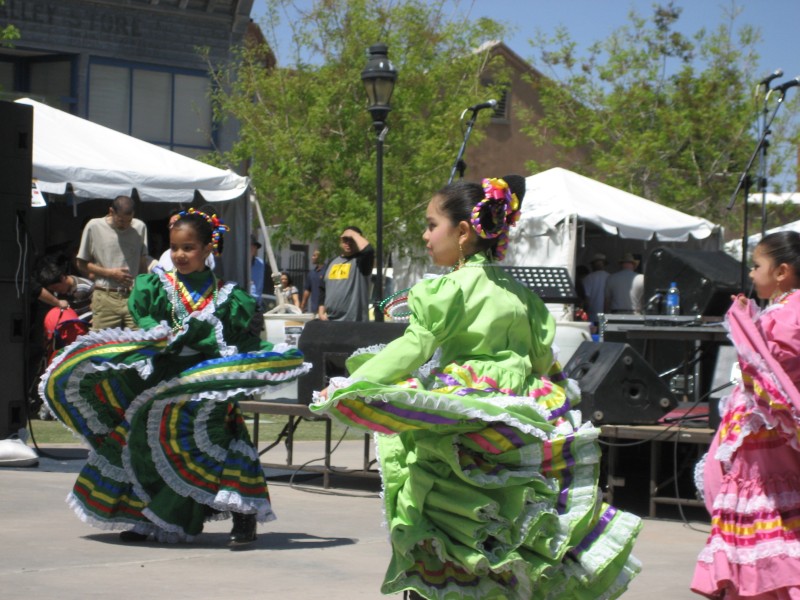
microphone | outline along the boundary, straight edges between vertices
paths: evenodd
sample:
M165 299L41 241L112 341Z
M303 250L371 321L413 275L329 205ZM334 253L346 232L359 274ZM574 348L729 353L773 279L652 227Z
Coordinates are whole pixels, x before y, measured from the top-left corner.
M761 80L758 85L768 86L770 82L779 77L783 75L782 69L778 69L772 73Z
M477 104L472 106L467 109L475 112L486 108L490 108L494 109L497 105L497 100L491 99L487 101L479 104Z
M793 79L783 83L775 87L774 90L780 91L783 94L790 88L800 85L800 76L798 76Z

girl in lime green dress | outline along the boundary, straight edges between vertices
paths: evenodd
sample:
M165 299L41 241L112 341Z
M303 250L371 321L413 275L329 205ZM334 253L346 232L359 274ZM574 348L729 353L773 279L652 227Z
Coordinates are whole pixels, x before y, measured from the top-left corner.
M41 381L40 393L54 414L89 444L90 453L67 501L83 521L104 529L124 529L119 536L125 541L188 541L201 532L205 521L233 516L232 545L248 544L256 540L256 523L275 519L256 446L251 442L237 399L292 379L309 370L297 349L272 347L250 331L256 303L247 292L232 283L221 283L205 265L205 258L220 247L227 227L214 215L190 209L173 218L169 227L173 271L138 276L128 306L140 330L106 329L80 337L53 360Z
M604 503L598 485L600 458L597 428L580 420L578 385L565 379L551 351L556 324L542 301L498 266L506 247L509 227L518 219L525 181L513 175L505 179L485 179L482 185L461 181L448 185L432 197L426 212L427 226L423 239L434 264L453 268L441 278L425 280L386 304L410 322L403 336L375 353L375 348L357 353L348 362L349 378L333 379L311 407L348 425L375 431L384 489L385 514L392 547L392 558L381 589L386 595L406 590L414 597L435 598L589 599L614 598L622 594L640 566L630 554L641 520Z

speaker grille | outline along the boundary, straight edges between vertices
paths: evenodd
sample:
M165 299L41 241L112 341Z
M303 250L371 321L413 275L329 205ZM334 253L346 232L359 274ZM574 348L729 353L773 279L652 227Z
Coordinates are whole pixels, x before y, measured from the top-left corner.
M582 343L564 367L565 375L577 381L581 391L581 402L578 407L582 412L583 419L598 424L654 424L678 404L667 386L649 364L629 344L609 342L587 342Z

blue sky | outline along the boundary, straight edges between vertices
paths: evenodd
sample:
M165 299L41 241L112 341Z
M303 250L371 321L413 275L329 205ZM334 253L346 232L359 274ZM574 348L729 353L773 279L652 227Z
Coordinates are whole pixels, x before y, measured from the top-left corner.
M572 38L582 46L586 46L605 37L612 31L628 22L628 12L633 9L644 17L651 14L654 0L460 0L459 7L475 17L487 16L518 28L504 43L525 59L530 59L534 53L527 41L535 30L552 31L560 25L566 27ZM774 82L778 83L800 76L800 49L797 42L800 23L800 0L737 0L736 5L741 11L735 22L736 26L748 24L760 29L762 40L759 44L760 72L765 76L780 67L785 74ZM678 29L685 34L691 34L703 27L714 29L725 19L724 12L730 13L733 2L729 0L676 0L675 5L682 8ZM251 15L258 22L264 13L264 0L255 0ZM296 5L302 7L313 4L312 0L295 0ZM787 93L800 93L799 86Z

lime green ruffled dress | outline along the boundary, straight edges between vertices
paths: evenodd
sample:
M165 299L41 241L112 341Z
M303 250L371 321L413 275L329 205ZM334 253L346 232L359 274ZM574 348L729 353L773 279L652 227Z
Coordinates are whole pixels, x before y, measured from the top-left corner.
M384 489L385 514L393 552L381 591L388 594L411 588L426 598L602 599L619 597L640 567L630 551L641 526L640 519L603 503L598 485L600 454L597 429L582 421L574 405L580 400L578 387L564 378L550 351L556 324L542 301L504 271L477 254L460 269L442 277L421 282L409 292L410 323L404 335L381 349L373 348L356 353L349 361L350 377L332 383L329 398L311 407L347 425L375 431Z
M202 531L204 521L229 517L231 512L254 514L262 522L275 519L258 453L251 440L237 399L294 379L310 368L296 349L278 350L249 331L256 304L249 294L232 283L221 284L208 270L181 277L173 272L138 276L128 306L141 330L111 329L90 332L62 350L53 360L41 380L40 394L56 417L86 441L91 451L67 500L81 519L102 529L129 529L167 541L188 541Z

